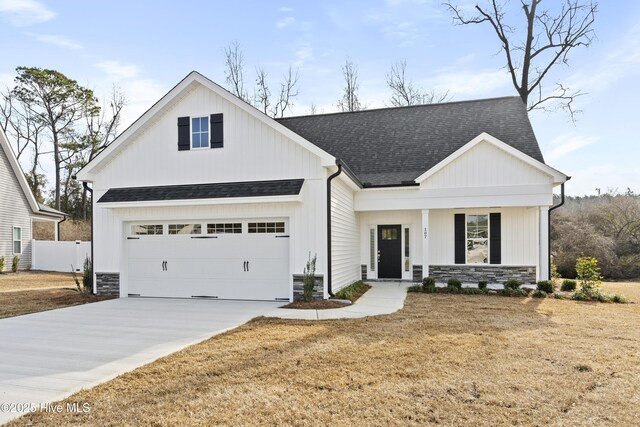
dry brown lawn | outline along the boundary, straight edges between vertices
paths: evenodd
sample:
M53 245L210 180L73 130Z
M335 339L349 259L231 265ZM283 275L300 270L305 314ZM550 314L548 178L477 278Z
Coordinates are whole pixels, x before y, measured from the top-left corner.
M4 273L0 274L0 292L9 291L32 289L49 288L76 287L75 283L72 277L71 273L45 272L33 271L21 271L16 273Z
M70 306L111 299L113 297L103 296L84 296L74 289L68 288L54 288L52 289L41 289L22 291L0 292L0 319L5 318Z
M176 425L477 425L636 426L640 417L640 303L622 305L543 299L435 294L409 294L405 308L395 314L364 319L311 322L259 318L239 328L186 349L89 390L74 395L66 401L91 404L89 414L42 413L25 416L9 425L88 425L92 426L143 425L169 426ZM605 285L623 292L633 301L640 301L640 283Z

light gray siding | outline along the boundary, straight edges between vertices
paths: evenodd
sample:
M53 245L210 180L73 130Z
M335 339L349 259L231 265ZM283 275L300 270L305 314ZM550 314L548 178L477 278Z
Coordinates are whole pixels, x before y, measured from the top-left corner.
M31 239L32 235L31 220L31 208L9 162L7 155L4 150L0 147L0 257L5 257L5 271L10 271L13 255L13 227L21 227L22 231L22 254L18 255L20 258L19 268L24 269L31 266Z
M331 222L332 266L332 287L335 291L361 278L359 228L357 215L354 210L354 191L341 179L336 179L332 181L331 198Z

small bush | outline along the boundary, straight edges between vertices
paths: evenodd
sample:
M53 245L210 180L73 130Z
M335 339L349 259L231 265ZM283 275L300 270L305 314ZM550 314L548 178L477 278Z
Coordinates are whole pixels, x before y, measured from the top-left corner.
M521 283L521 282L516 279L508 279L504 284L504 289L507 290L507 289L516 290L520 289Z
M575 290L571 295L571 299L578 301L583 301L588 299L587 295L585 294L580 290Z
M527 296L527 294L523 289L517 288L505 288L501 293L505 296L516 297Z
M537 289L532 293L532 297L537 298L546 298L548 293L545 291L541 289Z
M341 299L349 299L349 300L357 294L361 292L364 287L367 286L364 282L360 280L353 283L341 289L335 293L336 298Z
M3 256L4 257L0 257L0 273L3 273L5 268L5 257Z
M473 288L463 288L457 292L468 295L481 295L486 294L489 292L485 289Z
M567 292L571 292L575 291L577 286L577 282L575 280L565 279L562 283L561 287L561 291Z
M478 282L478 289L482 290L486 290L488 285L488 282L484 280L482 280Z
M623 295L615 293L616 294L611 295L611 301L615 303L625 303L627 302L626 297L623 296Z
M553 298L558 299L567 299L567 297L566 295L555 292L553 294Z
M421 285L412 285L406 290L409 292L415 292L419 293L423 292L423 286Z
M18 271L18 267L20 258L17 255L13 257L12 262L12 272L14 272L14 273Z
M422 283L422 289L423 291L428 293L432 293L436 291L436 282L434 278L432 277L424 277Z
M313 299L313 293L315 286L316 279L315 275L316 263L317 256L315 254L312 259L309 252L309 259L303 272L303 297L304 301L308 302Z
M579 256L576 261L576 268L577 276L580 282L581 287L581 291L589 297L598 293L602 278L597 260L593 257Z
M537 284L537 289L546 293L549 294L553 293L556 290L552 281L545 280L543 281L539 281Z
M452 292L456 292L461 290L462 288L462 284L460 280L456 278L450 278L447 283L447 287L448 291Z

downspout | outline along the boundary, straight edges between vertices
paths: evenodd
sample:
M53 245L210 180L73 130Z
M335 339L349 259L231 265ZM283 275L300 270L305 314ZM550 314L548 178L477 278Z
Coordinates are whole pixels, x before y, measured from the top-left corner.
M335 178L342 173L342 165L339 159L336 159L336 165L338 166L338 170L327 178L327 263L326 283L328 294L332 297L336 297L332 291L332 265L331 230L331 181Z
M552 260L551 249L551 212L556 209L562 206L565 202L565 183L561 183L561 200L559 204L553 206L548 209L548 280L551 280L551 264Z
M57 231L57 240L60 241L61 232L60 225L61 224L67 220L67 216L65 215L64 215L62 220L56 223Z
M88 186L87 182L83 181L83 187L87 192L91 194L91 216L90 220L91 234L90 239L91 237L91 262L93 277L94 284L92 285L94 290L96 285L95 282L95 269L94 246L94 223L93 219L94 215L93 198L93 189Z

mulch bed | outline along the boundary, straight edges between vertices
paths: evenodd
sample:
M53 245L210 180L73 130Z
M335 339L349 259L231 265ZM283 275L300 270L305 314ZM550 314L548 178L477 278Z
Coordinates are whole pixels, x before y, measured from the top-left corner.
M327 299L329 300L313 300L309 302L306 302L302 300L295 301L280 308L301 309L329 309L340 308L345 307L351 304L346 304L337 300ZM352 304L356 301L365 293L372 287L370 285L364 284L359 291L353 294L349 299L352 303Z

